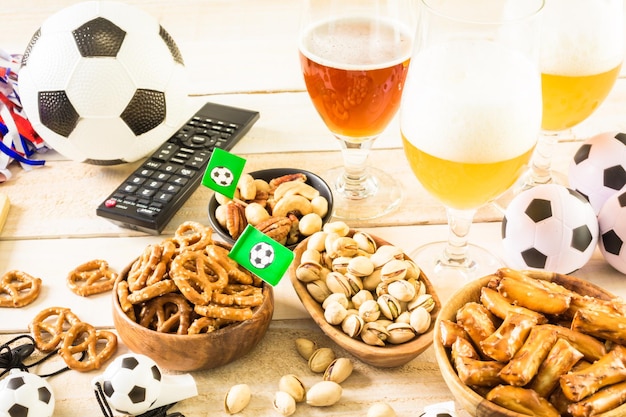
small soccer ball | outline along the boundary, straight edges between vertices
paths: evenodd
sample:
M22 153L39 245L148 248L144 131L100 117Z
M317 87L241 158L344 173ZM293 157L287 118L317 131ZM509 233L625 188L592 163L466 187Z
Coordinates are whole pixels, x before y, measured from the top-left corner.
M537 186L522 192L515 197L506 209L502 224L502 239L505 261L509 267L517 269L536 269L566 274L575 271L587 263L592 255L598 240L598 222L593 208L581 194L571 189L555 184L547 184Z
M250 252L250 261L252 265L259 269L263 269L266 268L273 262L275 254L273 247L267 243L263 242L259 242L253 246Z
M37 375L22 371L16 370L12 370L9 375L0 381L0 417L49 417L53 415L55 405L55 401L52 389L49 383L45 380Z
M210 175L214 182L220 186L227 187L231 185L234 179L232 172L227 167L221 166L217 166L211 170Z
M622 273L626 274L626 188L609 197L601 209L598 215L599 231L600 235L599 242L599 247L602 254L605 259L609 264Z
M137 415L149 410L161 393L161 383L162 375L160 369L154 361L145 355L127 354L118 357L110 364L100 378L103 392L107 401L111 407L121 413Z
M570 187L584 195L592 205L596 214L598 214L604 203L611 195L617 192L626 185L626 133L606 132L594 136L588 139L579 147L570 164L568 175Z
M24 112L35 130L49 146L70 159L100 165L111 165L135 161L151 153L174 133L184 121L184 113L187 90L183 58L175 42L156 19L136 7L119 2L99 1L84 1L65 8L47 18L33 36L24 54L18 76L18 88Z

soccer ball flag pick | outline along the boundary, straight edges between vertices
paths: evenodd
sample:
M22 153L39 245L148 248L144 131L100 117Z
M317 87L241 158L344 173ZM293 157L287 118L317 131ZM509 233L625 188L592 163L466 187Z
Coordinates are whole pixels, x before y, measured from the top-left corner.
M281 244L266 235L249 224L235 243L228 256L240 264L240 265L256 275L266 282L273 286L277 285L285 273L294 258L293 252Z
M229 198L233 198L236 190L238 181L243 171L246 161L245 159L233 154L219 148L215 148L211 156L202 180L203 185Z

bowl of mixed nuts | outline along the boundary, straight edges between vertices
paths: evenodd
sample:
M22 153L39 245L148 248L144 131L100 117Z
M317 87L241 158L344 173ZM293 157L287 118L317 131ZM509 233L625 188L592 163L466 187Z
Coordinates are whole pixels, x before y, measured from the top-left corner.
M209 220L215 231L227 242L233 244L249 224L255 227L280 243L292 249L305 238L321 230L324 224L331 219L333 207L333 197L330 187L320 176L308 171L292 168L273 168L243 174L239 179L235 196L231 199L216 192L210 199L208 208Z
M365 363L379 367L395 367L403 365L418 356L432 344L435 319L441 308L441 303L431 283L419 267L398 247L380 238L359 230L350 229L345 223L336 221L325 224L322 231L314 233L299 244L294 251L295 258L289 270L290 280L302 304L324 333L340 346Z

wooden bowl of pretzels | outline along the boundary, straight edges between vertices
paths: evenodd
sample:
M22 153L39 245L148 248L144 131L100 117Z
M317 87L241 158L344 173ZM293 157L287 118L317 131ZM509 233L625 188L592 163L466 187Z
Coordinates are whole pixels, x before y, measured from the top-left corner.
M490 275L471 282L456 292L443 307L435 324L434 350L443 378L461 407L474 416L521 417L528 415L543 416L592 416L614 417L626 415L626 346L626 303L593 283L572 276L542 271L521 271L503 268Z
M212 228L193 222L185 222L179 226L173 237L148 246L140 256L119 273L113 292L113 318L115 327L121 339L133 352L147 355L164 369L179 371L192 371L216 368L227 364L245 355L257 345L268 329L274 310L273 288L247 271L227 256L230 249L229 245L212 241Z

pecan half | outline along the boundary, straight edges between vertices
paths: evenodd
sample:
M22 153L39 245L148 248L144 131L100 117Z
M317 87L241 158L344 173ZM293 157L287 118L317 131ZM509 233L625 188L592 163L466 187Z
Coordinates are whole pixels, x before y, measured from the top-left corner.
M247 224L247 221L245 215L245 208L239 204L233 202L229 202L226 206L227 210L226 213L226 227L230 235L233 239L237 239L243 232Z
M291 229L291 220L286 217L271 217L266 220L261 222L256 225L256 228L268 236L280 243L285 244Z

